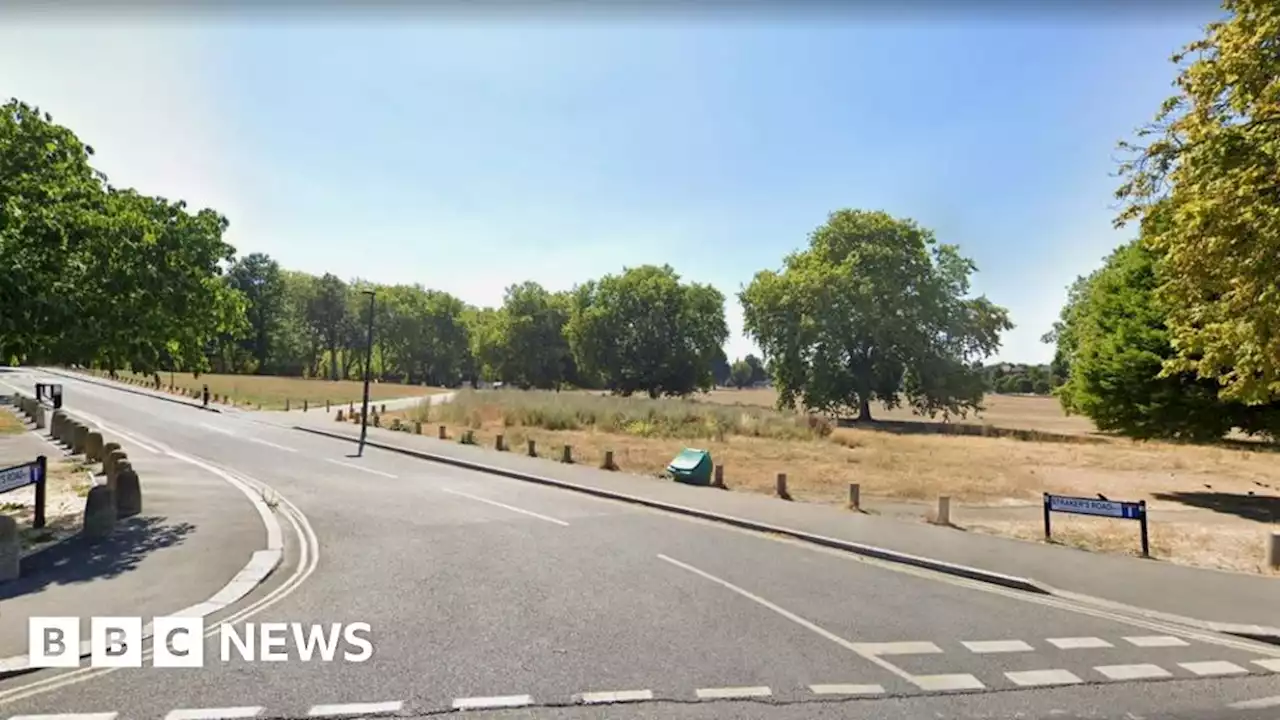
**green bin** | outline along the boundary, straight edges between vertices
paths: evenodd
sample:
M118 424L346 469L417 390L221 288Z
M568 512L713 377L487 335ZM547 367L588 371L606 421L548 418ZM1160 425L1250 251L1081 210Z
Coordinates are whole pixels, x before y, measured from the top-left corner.
M705 486L710 485L713 468L712 458L709 451L697 449L686 448L669 463L666 470L676 481L688 484Z

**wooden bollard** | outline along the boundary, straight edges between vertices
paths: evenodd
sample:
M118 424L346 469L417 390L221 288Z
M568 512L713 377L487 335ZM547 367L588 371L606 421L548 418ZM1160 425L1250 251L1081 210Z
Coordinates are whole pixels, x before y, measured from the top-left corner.
M786 473L778 473L776 479L776 496L785 500L789 500L790 497L787 486L787 477Z
M306 412L309 410L309 404L308 400L304 399L303 404L303 411Z
M495 450L500 451L505 451L504 441L504 437L501 433L495 437Z
M290 400L286 397L284 405L284 410L289 412L290 408Z
M1280 532L1270 532L1267 541L1267 563L1269 568L1276 569L1280 569Z
M422 435L422 421L414 421L413 426L413 431L415 435Z
M349 402L348 413L349 415L353 413L354 413L354 404L353 402Z
M384 403L380 405L380 412L382 413L386 413L386 404Z
M527 455L530 457L537 457L536 448L536 441L532 439L527 439Z
M857 483L849 483L849 507L854 510L860 510L860 485Z
M949 514L950 508L950 497L946 496L942 496L938 497L937 515L934 523L941 525L950 525L950 518Z
M345 419L343 410L339 409L336 414L336 418L335 418L337 422L343 422Z
M713 482L713 486L719 488L724 488L724 464L718 464L714 466Z
M325 402L325 407L326 413L330 412L330 402L327 398Z
M611 450L606 450L601 466L602 469L609 470L615 470L613 451Z
M438 428L438 439L443 440L447 439L447 427L441 424Z
M562 448L561 462L567 464L572 463L572 450L570 445L565 444Z

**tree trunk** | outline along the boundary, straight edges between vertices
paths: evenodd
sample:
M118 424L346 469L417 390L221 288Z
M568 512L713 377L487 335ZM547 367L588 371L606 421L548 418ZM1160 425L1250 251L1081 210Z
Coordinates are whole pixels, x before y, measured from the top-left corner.
M858 421L861 422L869 422L872 420L870 403L868 397L864 396L860 396L860 403Z

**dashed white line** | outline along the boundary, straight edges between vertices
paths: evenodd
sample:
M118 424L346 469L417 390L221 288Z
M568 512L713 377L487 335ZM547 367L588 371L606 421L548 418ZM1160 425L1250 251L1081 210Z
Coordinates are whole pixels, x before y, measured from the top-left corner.
M587 692L581 694L580 699L583 704L607 704L653 700L653 694L651 690L632 690L627 691Z
M770 687L760 686L736 687L702 688L696 690L696 696L700 699L733 699L770 696L772 693Z
M938 692L985 689L985 685L975 676L968 674L943 674L939 675L911 676L910 681L924 690Z
M1013 683L1020 686L1043 686L1077 684L1082 682L1081 678L1064 669L1049 669L1043 670L1006 672L1005 676Z
M241 439L277 449L283 451L291 453L297 453L296 449L277 444L272 442L252 437L241 437Z
M1108 648L1114 647L1111 643L1101 638L1095 637L1067 637L1063 638L1049 638L1045 641L1060 649L1085 649Z
M1162 647L1183 647L1190 644L1183 639L1173 636L1130 636L1123 639L1137 647L1149 648Z
M467 493L446 488L441 488L442 491L448 493L468 498L480 502L485 503L505 509L514 512L526 515L564 526L569 526L567 522L524 509L508 505L492 500Z
M808 686L811 692L821 695L866 695L883 694L885 690L882 685L876 684L819 684Z
M961 641L963 645L972 652L981 654L992 653L1024 652L1033 650L1032 646L1025 642L1020 640L999 640L997 641L975 641L969 642Z
M1272 658L1270 659L1253 660L1253 663L1269 671L1280 673L1280 658Z
M229 436L235 437L239 437L238 434L230 430L207 423L200 423L200 426L208 430Z
M533 704L532 696L528 695L517 695L515 696L501 696L466 698L454 699L452 706L454 710L467 710L523 707Z
M224 708L178 709L170 712L165 716L165 720L235 720L255 717L263 711L264 707L226 707Z
M327 458L326 461L334 464L368 473L394 479L398 479L396 475L350 463Z
M108 713L76 713L56 714L34 715L21 715L9 717L9 720L113 720L117 717L118 713L114 712Z
M1228 705L1229 708L1240 710L1263 709L1280 706L1280 696L1267 697L1232 703Z
M1158 665L1150 664L1126 664L1122 665L1097 666L1093 669L1111 680L1123 681L1130 680L1160 678L1170 677L1171 673Z
M335 704L315 705L308 712L308 717L325 717L391 713L398 712L402 709L403 703L399 701L383 702Z
M944 652L941 648L932 642L918 641L905 641L902 642L855 643L859 650L874 655L938 654Z
M1248 674L1248 669L1227 661L1204 661L1200 662L1189 662L1177 663L1183 668L1199 676L1213 676L1243 674Z

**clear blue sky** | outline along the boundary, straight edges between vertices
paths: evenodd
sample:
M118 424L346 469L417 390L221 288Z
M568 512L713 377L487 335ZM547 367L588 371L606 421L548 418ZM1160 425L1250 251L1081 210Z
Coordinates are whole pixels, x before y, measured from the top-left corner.
M735 293L758 269L774 267L837 207L876 209L914 218L977 260L976 288L1010 309L1018 329L1007 334L1001 360L1047 362L1052 349L1040 343L1075 276L1087 272L1129 233L1112 230L1115 142L1152 116L1176 73L1167 57L1217 14L1213 6L1181 6L1160 17L1031 14L1000 24L992 11L970 17L877 16L859 23L856 11L785 18L780 12L689 15L596 14L589 24L551 13L535 20L493 14L470 20L436 14L294 16L168 17L163 25L135 27L28 14L0 32L0 91L39 104L99 149L99 164L116 182L218 208L232 220L230 239L242 252L265 251L293 269L444 288L473 303L496 304L505 285L531 278L557 290L630 264L669 262L688 278L716 284L729 298L730 356L746 353Z

